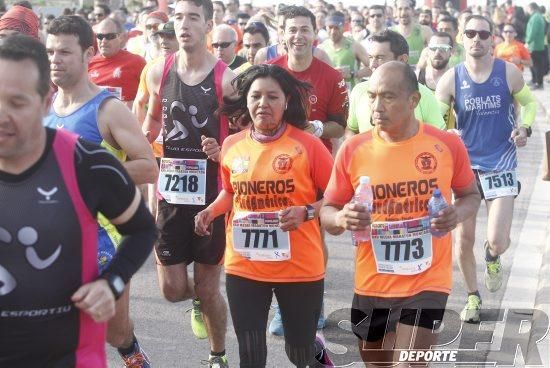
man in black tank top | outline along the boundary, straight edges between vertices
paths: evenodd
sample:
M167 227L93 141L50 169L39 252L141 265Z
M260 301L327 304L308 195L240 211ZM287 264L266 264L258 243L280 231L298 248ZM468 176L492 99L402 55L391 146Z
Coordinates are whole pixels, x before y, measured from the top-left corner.
M448 33L440 32L436 32L431 36L428 46L428 60L425 67L420 69L417 69L418 81L423 84L431 90L435 91L438 81L449 68L448 64L451 56L454 42Z
M125 285L148 257L156 235L154 222L129 176L117 159L106 151L67 132L42 127L42 119L48 112L51 101L48 57L44 46L38 41L26 36L17 35L7 38L0 47L0 209L0 286L0 367L55 367L106 368L105 343L106 322L115 314L115 300L122 295ZM101 275L98 271L97 256L97 214L100 210L125 237L114 259Z
M214 114L225 96L233 95L234 91L230 83L235 76L226 66L207 51L206 34L212 30L212 20L213 6L210 0L182 0L175 2L174 25L180 48L177 53L154 65L148 73L147 82L150 93L149 108L144 124L144 129L151 143L162 129L164 145L158 188L161 199L158 204L157 225L160 231L160 238L156 246L157 266L161 291L167 300L175 302L194 298L191 320L192 329L197 338L209 338L211 350L209 360L210 366L227 367L227 359L225 355L225 338L227 307L219 289L220 265L225 249L225 235L224 218L220 217L214 221L210 237L199 237L194 232L194 217L217 197L220 186L218 178L220 147L228 132L228 121ZM187 275L187 267L193 261L195 281Z

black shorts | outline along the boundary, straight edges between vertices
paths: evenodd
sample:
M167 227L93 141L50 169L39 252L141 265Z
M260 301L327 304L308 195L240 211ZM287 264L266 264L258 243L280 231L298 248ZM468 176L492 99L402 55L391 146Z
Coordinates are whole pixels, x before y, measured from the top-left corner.
M360 339L370 342L380 341L387 332L396 332L397 322L412 326L417 325L424 328L430 329L437 329L443 319L448 296L448 294L430 291L425 291L410 297L398 298L386 298L366 296L355 294L352 303L351 320L353 333ZM419 318L417 316L420 309Z
M485 199L481 183L479 176L480 173L484 173L485 172L477 169L473 169L474 174L476 179L477 186L480 193L481 197L482 200L486 200ZM517 181L518 191L518 195L520 194L521 190L521 183L518 179ZM490 199L486 201L491 201L495 199ZM515 198L518 196L517 195L513 197Z
M173 265L183 263L189 264L195 262L211 265L217 265L221 263L225 249L225 221L224 216L220 216L212 222L210 231L212 235L203 237L198 235L194 232L194 216L203 209L203 205L194 209L187 206L169 204L164 200L159 200L158 207L157 225L160 234L159 239L155 247L156 253L160 263L163 265Z

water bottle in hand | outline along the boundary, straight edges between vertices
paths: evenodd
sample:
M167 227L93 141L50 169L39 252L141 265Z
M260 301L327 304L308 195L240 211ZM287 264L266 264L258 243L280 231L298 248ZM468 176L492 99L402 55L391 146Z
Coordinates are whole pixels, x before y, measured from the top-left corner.
M447 207L448 205L440 190L435 188L432 198L429 200L428 205L430 219L439 217L438 213ZM446 235L448 233L435 230L431 229L431 234L436 237L440 238Z
M373 202L373 197L372 188L370 182L370 177L361 175L359 185L356 189L354 199L354 203L360 204L367 207L369 214L372 210ZM369 225L365 230L359 231L354 231L352 235L356 243L367 241L371 239L371 228Z

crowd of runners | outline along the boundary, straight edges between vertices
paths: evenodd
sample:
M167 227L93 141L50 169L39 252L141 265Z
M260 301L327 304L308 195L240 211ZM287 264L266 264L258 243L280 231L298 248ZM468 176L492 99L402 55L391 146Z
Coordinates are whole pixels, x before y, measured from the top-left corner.
M355 239L355 275L350 318L365 366L382 366L398 359L391 349L428 349L437 342L432 330L440 325L452 287L452 263L457 262L466 285L461 321L479 324L483 294L497 292L504 282L500 257L509 249L515 198L522 192L517 172L517 149L527 145L538 107L532 89L543 89L549 70L550 10L533 2L522 8L511 2L463 8L451 1L424 6L412 0L396 0L392 4L352 7L317 0L304 6L279 4L261 9L238 1L180 0L170 3L148 0L131 14L126 8L110 8L108 1L96 0L92 9L65 10L62 15L35 14L29 1L19 1L0 17L0 321L0 367L106 367L105 342L117 349L125 367L155 367L138 341L140 328L130 317L131 279L154 250L160 292L169 303L192 300L190 327L197 339L208 339L210 351L204 353L209 367L265 367L268 353L266 334L284 336L288 361L280 366L333 367L320 330L325 326L323 299L326 267L330 259L324 233L368 232L369 237ZM227 356L225 350L228 311L238 340L239 357ZM487 239L475 239L476 219L482 199L488 211ZM369 176L373 201L368 205L357 200L354 191ZM449 206L430 216L428 202L438 188ZM484 288L478 287L477 261L485 263ZM227 303L219 288L222 271L225 275ZM485 259L474 258L474 247L484 247ZM272 302L276 304L274 319L267 321Z

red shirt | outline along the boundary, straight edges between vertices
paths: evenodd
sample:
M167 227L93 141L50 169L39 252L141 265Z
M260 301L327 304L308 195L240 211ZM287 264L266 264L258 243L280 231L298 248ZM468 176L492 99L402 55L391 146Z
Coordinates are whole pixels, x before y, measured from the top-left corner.
M312 84L312 89L309 97L310 109L309 120L319 120L324 123L327 121L336 121L345 128L348 114L348 93L345 81L342 77L341 73L327 64L314 57L309 68L301 72L294 72L288 68L288 55L284 55L267 62L278 65L289 71L296 79ZM322 139L325 145L332 153L332 145L329 139Z
M107 58L99 54L93 57L89 65L88 69L90 80L95 84L101 87L112 87L121 89L121 101L133 101L136 95L142 70L146 64L145 59L138 55L133 54L125 50L122 50L112 57Z

